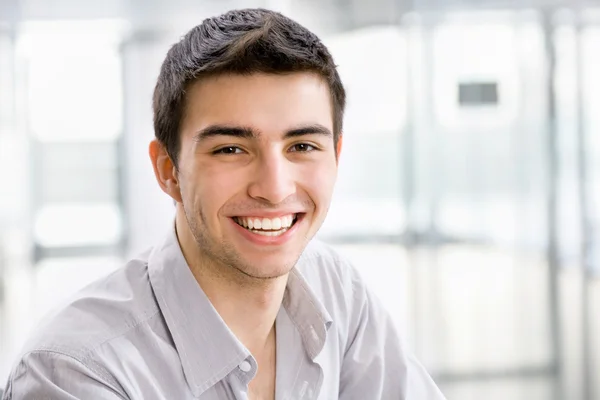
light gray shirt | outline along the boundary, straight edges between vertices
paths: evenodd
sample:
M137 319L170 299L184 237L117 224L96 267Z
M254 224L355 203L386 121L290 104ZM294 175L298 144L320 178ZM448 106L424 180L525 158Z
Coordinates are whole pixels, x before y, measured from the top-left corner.
M83 399L188 400L247 399L249 383L257 372L257 362L223 321L195 280L184 258L173 229L163 242L108 276L85 288L65 306L46 319L36 331L10 375L3 400L66 400ZM276 399L305 400L357 399L440 400L443 396L422 366L404 348L389 316L377 299L369 291L352 266L324 244L312 241L290 274L282 305L276 319Z

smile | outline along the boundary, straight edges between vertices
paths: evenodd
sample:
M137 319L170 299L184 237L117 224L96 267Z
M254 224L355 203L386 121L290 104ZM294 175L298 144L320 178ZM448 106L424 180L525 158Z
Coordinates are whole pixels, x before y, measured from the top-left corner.
M298 214L290 214L284 216L273 218L245 217L233 217L233 220L239 225L253 233L264 236L278 236L282 235L294 225L298 219Z

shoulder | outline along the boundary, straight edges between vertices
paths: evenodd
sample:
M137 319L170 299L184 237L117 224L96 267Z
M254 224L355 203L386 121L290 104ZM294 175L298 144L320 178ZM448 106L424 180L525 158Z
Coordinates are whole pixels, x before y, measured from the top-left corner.
M107 276L87 286L46 317L38 324L23 350L22 355L34 352L49 352L62 354L81 361L89 358L100 346L126 334L133 329L158 314L159 310L154 298L149 280L147 266L147 252L139 257L131 260L124 266Z
M32 351L23 355L12 371L7 382L5 398L15 400L36 399L73 398L81 399L92 398L100 398L108 400L121 400L128 398L121 385L100 365L92 363L84 363L70 356L55 351Z

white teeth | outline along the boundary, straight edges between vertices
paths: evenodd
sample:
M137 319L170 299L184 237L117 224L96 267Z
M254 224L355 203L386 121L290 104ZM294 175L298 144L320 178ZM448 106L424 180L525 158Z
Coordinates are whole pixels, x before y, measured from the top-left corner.
M261 230L267 233L276 233L282 230L286 230L291 227L294 221L294 215L285 215L287 216L278 217L270 219L268 218L236 217L235 219L238 224L242 226L255 232Z
M271 229L276 230L277 230L281 229L282 225L282 220L279 218L274 218L272 221L271 225Z
M286 229L281 229L283 230L275 231L266 231L254 230L253 233L258 234L264 236L268 236L272 237L279 236L286 232L288 230Z
M272 224L270 219L264 218L262 220L262 229L265 230L271 230L272 228Z

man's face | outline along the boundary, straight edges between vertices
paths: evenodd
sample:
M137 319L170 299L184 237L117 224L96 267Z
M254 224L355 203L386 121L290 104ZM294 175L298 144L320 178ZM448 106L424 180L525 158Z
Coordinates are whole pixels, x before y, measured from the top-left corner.
M186 94L187 104L182 123L178 178L181 197L188 225L203 258L224 268L234 268L246 275L257 278L272 278L286 274L294 265L304 248L323 223L330 203L337 172L336 150L334 144L331 102L328 86L319 76L307 72L284 75L255 74L247 76L225 75L203 79L191 86Z

